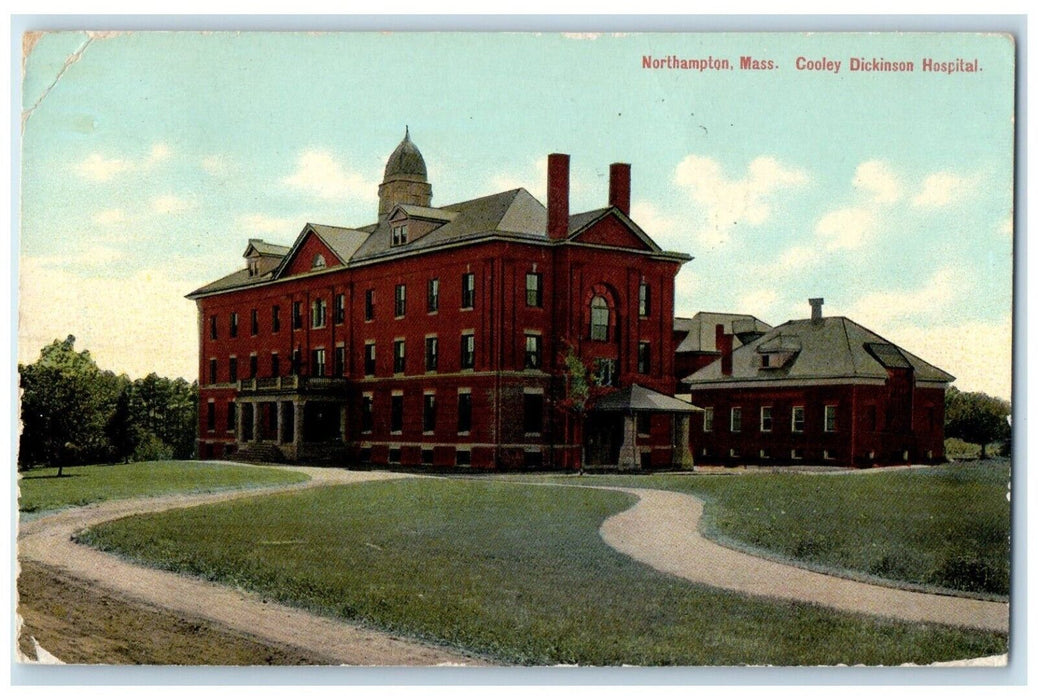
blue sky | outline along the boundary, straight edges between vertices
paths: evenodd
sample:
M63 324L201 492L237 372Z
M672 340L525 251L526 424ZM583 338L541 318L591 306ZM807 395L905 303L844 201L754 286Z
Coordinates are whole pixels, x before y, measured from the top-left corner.
M678 276L677 312L689 316L700 310L748 312L774 324L808 315L807 297L824 296L828 314L849 316L957 376L960 388L1009 396L1012 287L1013 46L995 35L673 34L630 35L197 33L137 33L91 36L80 33L44 34L26 59L23 98L20 361L32 361L43 344L72 332L103 366L137 376L152 371L195 378L197 319L185 293L240 266L250 236L289 245L306 221L357 226L374 220L382 168L407 124L428 165L436 205L523 185L543 202L546 154L557 151L572 154L572 212L606 203L609 162L631 162L634 218L664 247L694 255ZM643 70L642 55L739 59L744 54L773 60L779 68L768 72ZM851 56L916 61L915 73L848 72ZM925 57L978 59L981 73L948 75L920 72ZM841 60L840 73L795 70L796 57Z

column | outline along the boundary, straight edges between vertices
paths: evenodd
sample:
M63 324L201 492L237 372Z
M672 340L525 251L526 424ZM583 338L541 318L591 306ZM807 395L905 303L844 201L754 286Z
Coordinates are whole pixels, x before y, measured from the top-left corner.
M294 401L294 426L293 445L296 447L298 455L298 449L303 441L303 417L305 401Z
M235 436L237 444L242 444L244 441L244 422L243 415L246 404L241 402L236 402L236 409L235 420L236 424L235 429Z
M676 426L675 445L674 444L675 453L673 459L676 466L682 469L694 470L694 463L690 443L690 414L684 413L675 415Z
M261 429L262 403L253 403L253 442L260 442Z
M637 441L636 418L633 413L624 415L623 424L623 442L619 451L618 466L619 470L636 470L640 468L640 456L637 447Z
M343 443L347 442L347 407L345 404L340 407L340 439Z
M275 411L276 409L277 426L276 443L279 445L283 444L284 440L284 413L282 403L284 402L278 401L274 403Z

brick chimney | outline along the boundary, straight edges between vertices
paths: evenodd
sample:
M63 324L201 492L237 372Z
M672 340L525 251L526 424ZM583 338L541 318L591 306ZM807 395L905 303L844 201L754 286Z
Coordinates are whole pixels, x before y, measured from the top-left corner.
M716 350L721 354L721 370L722 376L731 376L732 370L733 335L725 333L724 324L716 324L715 329L715 342Z
M570 156L566 154L553 153L548 156L547 229L548 238L552 240L564 240L568 234L569 218L569 164Z
M823 320L822 307L824 303L824 298L810 298L809 302L811 306L811 321L815 323L819 323Z
M626 215L630 216L631 188L631 165L624 163L612 163L610 167L609 194L609 205L617 208Z

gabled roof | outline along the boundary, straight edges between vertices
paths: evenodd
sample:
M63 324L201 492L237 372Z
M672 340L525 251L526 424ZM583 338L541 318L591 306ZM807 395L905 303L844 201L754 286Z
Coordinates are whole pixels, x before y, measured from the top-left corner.
M595 401L592 410L600 412L620 412L624 413L641 412L672 413L685 413L700 412L704 410L684 400L663 394L637 384L632 384L613 393L601 397Z
M684 318L675 318L673 331L687 333L676 348L675 353L696 352L717 352L716 343L716 325L723 324L727 333L746 336L747 333L763 333L771 330L772 326L749 314L722 313L716 312L699 312L690 319ZM734 341L735 348L742 344L738 337Z
M321 224L307 223L297 237L290 250L284 257L274 273L276 279L291 263L302 247L309 235L316 235L336 256L338 265L346 265L356 251L368 237L367 233L353 229Z
M263 256L271 256L282 257L289 252L290 247L268 243L260 239L249 239L249 243L242 257L248 257L254 253Z
M609 215L613 215L620 219L646 246L650 250L654 252L662 252L660 246L639 226L627 215L617 207L611 206L576 214L570 216L568 230L568 240L573 240L579 237L582 232L588 229L596 223Z
M730 375L722 375L720 359L682 380L693 388L704 385L720 385L737 382L853 379L887 380L887 367L897 367L898 357L913 369L916 381L946 383L954 380L953 376L898 347L875 333L844 317L828 317L815 321L809 319L788 321L755 340L734 350L731 357L732 370ZM759 352L768 352L770 348L793 349L798 342L800 350L793 360L780 367L762 367L758 359ZM876 356L885 358L882 362Z

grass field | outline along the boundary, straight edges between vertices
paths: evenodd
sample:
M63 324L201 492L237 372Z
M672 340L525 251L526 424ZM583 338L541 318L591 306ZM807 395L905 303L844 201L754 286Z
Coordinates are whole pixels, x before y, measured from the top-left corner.
M23 473L17 484L20 489L19 510L28 513L38 512L108 500L184 492L197 492L236 488L257 487L306 481L306 475L276 469L208 462L174 461L159 461L126 464L65 467L63 477L57 478L57 468L34 469Z
M708 537L749 551L762 551L829 570L857 572L885 579L934 587L1004 596L1009 594L1009 563L1010 505L1007 496L1010 471L1008 460L992 460L909 470L875 470L837 474L747 473L736 475L702 475L582 476L581 484L623 485L679 491L693 494L707 501L701 529Z
M1006 652L1005 635L884 621L810 606L763 601L701 587L659 573L610 549L596 533L602 519L631 505L633 497L617 492L526 486L504 482L423 479L324 488L135 517L107 523L80 535L82 541L150 564L256 590L284 602L486 655L501 662L527 664L830 664L843 663L894 664L974 657Z

